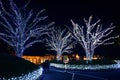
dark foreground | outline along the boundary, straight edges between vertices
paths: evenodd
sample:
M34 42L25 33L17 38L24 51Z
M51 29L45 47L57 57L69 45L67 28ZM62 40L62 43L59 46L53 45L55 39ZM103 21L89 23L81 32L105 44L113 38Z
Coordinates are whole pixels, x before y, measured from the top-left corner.
M81 70L72 71L70 70L66 72L63 71L65 70L55 69L57 68L53 68L48 72L49 73L43 74L42 78L43 77L42 79L37 79L40 80L120 80L120 70L105 71L79 71Z

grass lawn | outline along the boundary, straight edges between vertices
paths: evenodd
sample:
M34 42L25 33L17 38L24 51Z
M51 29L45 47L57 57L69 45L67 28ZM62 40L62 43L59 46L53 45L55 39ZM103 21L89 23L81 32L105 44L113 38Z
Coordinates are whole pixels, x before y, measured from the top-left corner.
M38 69L39 67L36 65L28 61L18 57L6 54L0 54L0 77L3 77L8 78L21 76L22 74L26 74L33 71L34 70Z

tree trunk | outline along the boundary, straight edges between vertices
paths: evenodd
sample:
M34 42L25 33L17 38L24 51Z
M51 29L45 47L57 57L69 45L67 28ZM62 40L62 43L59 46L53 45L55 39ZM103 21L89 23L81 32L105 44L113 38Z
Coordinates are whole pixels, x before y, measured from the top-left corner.
M90 50L85 49L87 50L84 52L86 52L86 56L87 60L86 59L87 63L92 61L93 57L93 51L89 49Z
M61 49L58 49L57 54L57 60L60 61L60 58L62 54L61 51Z
M57 61L60 61L60 55L57 55Z
M20 54L16 54L18 55L16 56L21 58L23 56Z
M23 51L21 46L19 45L18 44L15 48L16 56L18 57L22 57L23 55Z

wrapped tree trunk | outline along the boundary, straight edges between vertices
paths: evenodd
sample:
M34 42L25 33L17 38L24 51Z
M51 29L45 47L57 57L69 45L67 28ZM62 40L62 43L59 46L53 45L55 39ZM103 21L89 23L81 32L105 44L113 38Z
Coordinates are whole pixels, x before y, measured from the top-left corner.
M101 45L105 45L114 44L114 42L110 40L112 39L120 37L118 36L112 37L108 37L108 35L109 35L114 31L112 30L116 27L111 25L109 25L111 26L107 28L102 30L102 26L104 25L98 23L101 21L99 20L94 23L92 23L92 16L90 16L88 20L84 19L85 25L86 26L81 26L71 20L73 27L74 28L68 28L71 33L73 38L84 48L86 55L87 60L88 58L87 62L90 61L92 61L93 57L94 51L97 47Z
M0 39L1 39L5 42L9 44L11 46L12 46L15 51L15 52L18 57L22 57L25 50L26 49L30 47L34 44L38 42L42 42L42 39L40 37L45 34L48 29L48 27L52 25L54 23L47 24L47 25L39 23L42 21L46 19L48 17L46 16L42 16L41 18L41 14L46 10L44 9L42 10L36 14L34 14L32 8L29 12L26 8L30 2L29 2L23 6L19 8L16 3L15 4L13 0L8 0L10 5L9 6L9 10L4 8L4 5L2 4L1 0L0 0L0 26L4 28L0 28L1 29L2 29L0 33ZM32 41L31 39L32 37ZM3 0L2 1L5 1Z
M57 56L57 60L60 60L61 55L66 52L67 53L71 53L71 49L73 48L73 43L70 33L65 30L66 29L62 30L60 28L56 29L58 28L54 29L54 27L53 27L51 32L48 33L48 38L46 40L46 46L50 48L50 50L56 51Z

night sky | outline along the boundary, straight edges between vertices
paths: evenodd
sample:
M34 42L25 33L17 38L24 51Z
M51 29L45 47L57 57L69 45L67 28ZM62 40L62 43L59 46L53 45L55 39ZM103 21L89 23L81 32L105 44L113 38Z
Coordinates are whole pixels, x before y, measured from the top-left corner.
M92 15L94 20L101 19L101 24L102 22L105 26L105 27L109 25L111 23L113 23L116 27L115 32L114 30L113 34L116 35L120 34L120 5L118 1L112 0L31 0L31 2L28 8L33 8L35 12L40 11L42 9L46 9L45 15L48 15L48 21L50 22L54 21L55 22L55 26L60 26L64 28L65 26L63 25L67 25L71 26L70 18L71 19L72 19L79 24L82 23L83 23L83 18L87 18ZM116 56L120 55L120 46L119 46L116 44L113 45L103 46L98 47L95 51L95 54L105 55ZM23 53L26 55L30 54L33 55L41 55L45 53L56 53L53 51L46 51L44 45L44 43L39 43L41 44L35 44L34 47L32 47L28 49ZM1 49L0 51L3 52L10 51L8 45L1 41L0 42L1 44L0 49ZM80 45L76 45L76 48L75 48L73 53L79 53L81 55L85 55L85 54L81 46ZM19 5L23 4L27 2L27 0L15 0L15 2ZM5 45L7 46L2 46ZM5 0L1 0L3 1Z

